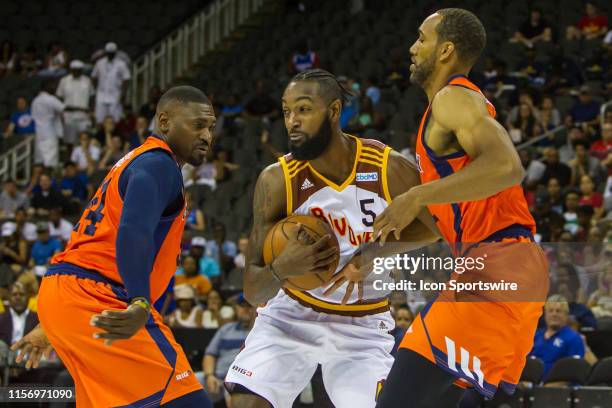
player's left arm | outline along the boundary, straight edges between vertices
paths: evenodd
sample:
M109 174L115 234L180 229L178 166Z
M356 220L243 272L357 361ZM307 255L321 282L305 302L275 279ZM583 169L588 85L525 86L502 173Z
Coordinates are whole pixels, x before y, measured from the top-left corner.
M388 234L394 231L397 239L402 231L427 205L481 200L494 195L505 189L520 183L524 176L524 170L518 155L506 130L489 115L483 97L478 93L458 87L447 87L440 92L433 101L432 108L433 120L446 132L455 134L461 147L471 159L470 163L459 171L441 179L416 186L397 197L381 216L375 221L375 236L384 242Z

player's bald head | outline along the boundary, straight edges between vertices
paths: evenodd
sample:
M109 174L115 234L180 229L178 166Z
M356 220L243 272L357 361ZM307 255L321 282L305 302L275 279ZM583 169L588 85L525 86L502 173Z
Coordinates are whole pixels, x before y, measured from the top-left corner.
M164 93L159 100L157 107L158 112L168 109L170 106L175 104L180 105L187 105L191 103L202 104L212 107L212 104L206 95L200 89L190 86L182 85L184 86L176 86L171 88Z

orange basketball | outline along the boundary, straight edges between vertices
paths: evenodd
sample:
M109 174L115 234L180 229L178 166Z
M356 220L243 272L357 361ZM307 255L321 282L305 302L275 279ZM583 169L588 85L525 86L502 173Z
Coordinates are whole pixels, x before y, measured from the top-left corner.
M323 220L314 216L304 215L291 215L277 223L268 233L264 242L263 253L264 262L268 264L274 260L284 249L289 239L297 234L299 230L298 225L302 225L302 233L297 237L298 241L307 244L311 244L317 241L321 237L327 234L331 235L330 245L335 246L339 249L339 245L336 237L329 225ZM334 262L326 272L311 273L296 277L292 277L286 280L284 286L288 288L302 290L309 290L317 288L321 286L331 278L337 267L338 262Z

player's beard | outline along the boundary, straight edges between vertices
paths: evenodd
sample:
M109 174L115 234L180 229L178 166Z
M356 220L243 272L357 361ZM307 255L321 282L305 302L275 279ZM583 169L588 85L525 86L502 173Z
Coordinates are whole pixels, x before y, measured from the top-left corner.
M410 78L411 83L418 85L422 87L429 79L434 72L436 59L435 58L435 53L432 53L428 59L419 64L415 64L415 70L411 73Z
M324 152L328 146L331 140L332 134L331 122L330 122L329 117L326 116L319 129L314 136L305 139L300 146L296 146L289 142L290 151L296 160L314 160Z

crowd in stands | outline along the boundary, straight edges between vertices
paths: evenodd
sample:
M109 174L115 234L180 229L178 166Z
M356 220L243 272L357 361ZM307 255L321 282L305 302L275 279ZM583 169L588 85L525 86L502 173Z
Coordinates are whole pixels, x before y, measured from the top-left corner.
M607 16L592 3L586 3L585 16L562 32L554 31L542 10L534 9L508 40L509 47L520 47L521 60L512 66L497 56L487 56L470 76L497 108L497 120L504 125L517 148L526 171L523 187L537 226L536 241L560 243L549 248L552 297L546 307L532 354L542 358L548 370L562 356L576 355L597 361L579 330L597 330L602 321L611 330L612 305L612 108L601 117L601 107L612 95L612 37ZM51 44L43 62L31 46L20 50L7 40L0 47L0 74L43 75L49 78L34 101L18 98L5 130L5 144L34 134L36 158L30 179L20 184L15 180L4 180L0 197L0 299L0 344L13 342L33 327L36 314L36 291L52 256L65 247L75 222L107 171L128 151L139 146L152 130L156 104L163 91L157 87L151 88L147 102L136 111L126 104L125 91L130 79L129 58L122 56L116 44L108 42L93 64L71 59L60 43ZM200 205L203 196L223 186L241 166L232 160L232 153L220 147L198 168L187 166L182 170L187 191L188 212L181 264L165 296L156 305L172 327L219 329L206 350L201 379L223 399L220 382L245 338L254 317L253 308L240 296L249 228L229 234L222 222L209 222ZM348 72L335 72L341 84L355 93L342 108L341 123L344 131L389 142L391 112L384 95L415 91L409 82L407 49L390 55L383 76L358 77ZM241 99L238 95L209 94L218 117L215 133L218 138L240 132L248 122L261 122L260 159L269 162L287 151L269 141L271 129L280 124L280 101L271 96L285 85L262 79L254 82L253 94ZM397 327L392 333L398 341L431 294L393 293L391 301ZM302 39L289 59L288 75L327 63ZM400 152L413 161L416 128L405 129L408 139ZM570 52L577 43L579 47L595 47L596 52L576 57Z

